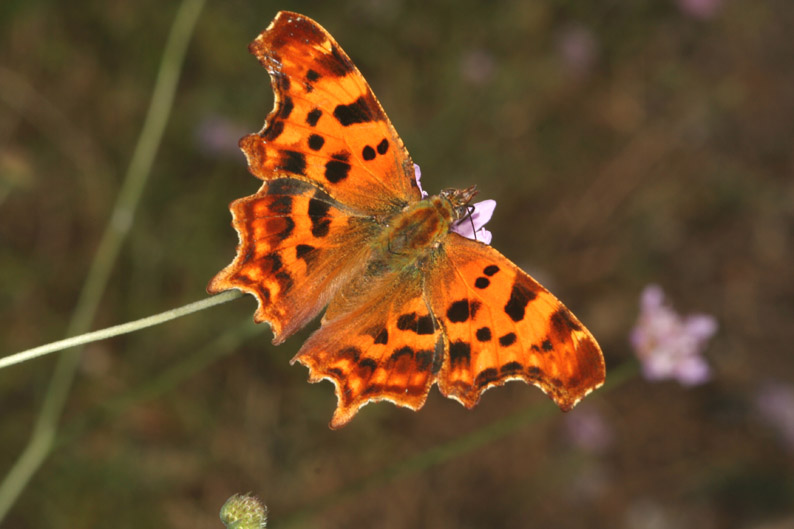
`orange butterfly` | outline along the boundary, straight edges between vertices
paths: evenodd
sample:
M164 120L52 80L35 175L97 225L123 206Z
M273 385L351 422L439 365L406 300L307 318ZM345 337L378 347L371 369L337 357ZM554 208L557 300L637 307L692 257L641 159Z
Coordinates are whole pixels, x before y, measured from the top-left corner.
M490 236L480 225L487 221L494 202L469 205L477 189L447 190L428 198L419 187L417 170L403 144L361 73L331 36L313 20L295 13L281 11L248 48L269 71L276 103L261 132L245 136L240 142L252 173L265 181L258 193L230 204L240 241L234 261L214 277L207 288L211 294L234 288L255 295L259 305L253 319L270 323L277 345L304 326L327 305L321 326L292 359L309 367L311 383L327 378L335 384L338 403L330 427L344 426L364 404L384 399L417 411L423 405L434 382L442 393L471 409L486 389L516 379L537 385L566 411L605 380L605 367L601 350L592 335L559 300L488 244Z

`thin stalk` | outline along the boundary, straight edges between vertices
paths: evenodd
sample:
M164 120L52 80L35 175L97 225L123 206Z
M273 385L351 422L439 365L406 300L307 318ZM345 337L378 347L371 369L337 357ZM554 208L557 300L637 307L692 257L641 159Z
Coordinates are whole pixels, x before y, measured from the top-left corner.
M183 0L177 12L164 50L144 124L110 219L105 229L68 328L67 335L79 335L89 330L112 269L117 259L121 246L130 230L139 200L146 183L170 113L176 88L188 43L205 0ZM75 349L60 356L28 444L0 485L0 523L50 452L61 415L79 362L81 349Z
M35 358L80 345L98 341L133 332L149 327L161 324L171 320L242 297L242 293L233 290L151 316L99 330L42 345L4 357L0 359L0 369L24 362Z

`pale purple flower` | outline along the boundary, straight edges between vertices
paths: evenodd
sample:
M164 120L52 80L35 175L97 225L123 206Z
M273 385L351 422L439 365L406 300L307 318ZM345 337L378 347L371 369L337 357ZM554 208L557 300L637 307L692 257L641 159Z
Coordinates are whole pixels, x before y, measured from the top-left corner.
M213 156L228 157L236 159L240 159L240 153L238 145L239 139L247 133L246 129L241 125L232 121L224 116L216 115L209 115L202 118L195 132L196 140L202 150L208 154Z
M492 239L492 233L483 227L491 218L496 206L496 201L491 199L472 204L474 209L471 215L461 220L452 226L453 231L467 238L489 244Z
M483 85L492 79L495 69L495 61L492 54L485 50L481 49L475 49L467 52L461 57L460 66L461 75L464 81L473 85Z
M724 0L675 0L679 8L683 13L694 18L705 20L713 18L721 7Z
M598 54L598 43L592 31L586 27L581 25L573 25L565 28L560 32L557 38L557 50L563 64L570 74L576 77L585 77L591 70L596 61Z
M756 396L756 405L761 415L769 424L775 428L782 439L790 450L794 451L794 387L776 382L771 382L764 385L758 392Z
M710 367L702 355L702 350L710 337L714 335L717 329L717 322L713 316L702 314L696 314L683 317L678 314L668 305L664 304L664 293L658 285L649 285L644 290L641 297L641 307L639 319L630 336L630 340L641 363L644 376L650 380L674 379L686 386L698 385L709 380L711 376Z
M491 199L472 204L473 210L470 216L468 216L452 226L451 230L467 238L489 244L492 239L492 233L483 227L491 219L496 206L496 201ZM423 190L421 186L421 171L418 165L414 163L415 176L418 187L421 193L422 198L426 198L429 194Z
M581 406L565 415L564 422L565 432L568 439L573 445L588 453L595 454L602 454L608 450L614 442L614 434L612 428L601 413L593 407Z

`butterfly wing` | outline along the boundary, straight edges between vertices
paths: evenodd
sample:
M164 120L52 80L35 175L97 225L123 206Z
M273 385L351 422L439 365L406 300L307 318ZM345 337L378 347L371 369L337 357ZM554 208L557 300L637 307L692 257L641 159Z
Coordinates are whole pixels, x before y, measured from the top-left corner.
M364 276L340 293L347 301L328 314L333 314L306 342L292 361L297 361L309 368L311 383L326 379L334 383L338 402L331 423L331 428L338 428L348 423L361 407L370 402L384 400L415 410L423 406L441 363L441 351L436 349L441 333L424 299L420 276L415 267L398 273L390 273L379 279Z
M436 320L443 329L445 354L443 365L438 375L439 389L444 395L456 399L467 407L473 407L486 389L517 379L536 385L552 398L564 411L569 410L586 395L604 382L605 364L600 348L591 334L563 304L527 274L490 246L450 233L429 268L427 277L428 299Z
M235 260L211 280L207 291L214 293L235 288L255 295L259 305L254 317L256 322L269 321L274 333L274 343L278 344L303 326L325 306L340 284L344 284L364 266L368 257L369 248L365 242L376 228L368 218L355 216L311 183L289 178L265 181L257 194L232 202L233 225L240 238Z
M253 174L265 180L285 175L313 182L334 199L361 212L373 214L398 211L406 204L421 198L414 175L414 167L409 154L364 78L335 40L318 24L305 16L289 12L280 12L268 28L253 41L249 48L269 72L275 95L275 105L261 132L244 137L240 142Z

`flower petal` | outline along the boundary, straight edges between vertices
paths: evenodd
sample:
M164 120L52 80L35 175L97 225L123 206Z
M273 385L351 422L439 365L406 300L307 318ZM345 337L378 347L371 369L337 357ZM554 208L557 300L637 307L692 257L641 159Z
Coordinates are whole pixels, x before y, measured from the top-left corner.
M423 190L421 184L420 179L421 181L421 170L419 165L418 164L414 164L415 176L416 182L421 194L421 196L423 199L427 197L428 193Z
M480 241L486 244L490 244L492 237L492 233L484 228L484 225L491 219L496 206L496 200L486 200L474 204L472 213L452 226L453 231L469 239Z

